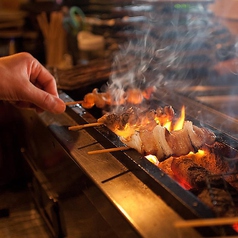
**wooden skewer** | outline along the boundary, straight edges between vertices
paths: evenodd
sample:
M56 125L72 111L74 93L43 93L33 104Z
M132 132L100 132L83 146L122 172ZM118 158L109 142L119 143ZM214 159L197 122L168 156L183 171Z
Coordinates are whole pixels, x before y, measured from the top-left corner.
M238 217L229 217L225 218L216 218L204 219L200 219L184 221L179 221L174 224L175 227L177 228L194 227L211 226L222 225L226 225L231 224L238 223Z
M72 126L68 127L68 129L73 131L78 130L89 127L93 127L102 125L104 123L96 122L95 123L91 123L80 125Z
M88 154L90 155L95 154L99 154L103 153L112 152L121 151L130 149L130 147L117 147L115 148L103 149L99 150L89 151Z
M79 100L81 101L77 101L65 102L65 105L71 105L80 104L84 102L83 100Z

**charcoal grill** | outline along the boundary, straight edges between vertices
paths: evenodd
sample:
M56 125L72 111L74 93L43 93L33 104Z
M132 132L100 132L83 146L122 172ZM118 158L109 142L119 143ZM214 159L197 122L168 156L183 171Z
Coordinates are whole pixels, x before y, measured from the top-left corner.
M20 112L25 121L26 143L22 145L24 158L32 165L33 164L36 171L42 171L53 192L58 195L54 197L52 206L57 207L62 195L59 188L60 179L56 181L54 177L50 176L47 172L48 170L42 161L55 160L56 156L58 161L73 161L74 167L73 173L69 170L70 176L62 167L59 173L64 174L63 181L69 180L77 174L83 174L89 182L83 190L89 199L108 223L118 237L158 237L158 233L163 237L177 237L181 233L173 225L176 221L181 220L217 218L216 212L204 204L197 196L183 188L176 182L135 150L121 151L96 155L88 155L87 151L124 146L115 134L103 125L78 131L69 131L67 127L79 124L91 123L96 121L96 117L78 105L68 106L65 113L60 115L53 115L47 112L37 115L32 112ZM214 110L207 106L174 92L170 92L161 90L159 95L154 95L154 100L163 104L174 105L174 101L179 109L182 104L186 105L187 118L196 123L211 129L216 133L218 140L228 145L234 157L237 153L236 126L236 120ZM202 236L206 237L230 235L236 235L236 231L230 226L199 227L195 229L188 228L182 231L186 233L181 237L198 237ZM59 212L46 216L48 220L52 217L57 217L56 221L47 222L59 237L65 237L67 229L62 214L62 207ZM67 93L61 91L60 96L65 102L73 100ZM222 127L220 122L225 119L231 122ZM44 130L50 132L50 137L46 139ZM38 196L41 189L37 188L34 196ZM41 179L37 182L44 188ZM105 212L105 203L107 208L110 212ZM29 135L29 130L35 132ZM41 148L33 148L41 145Z

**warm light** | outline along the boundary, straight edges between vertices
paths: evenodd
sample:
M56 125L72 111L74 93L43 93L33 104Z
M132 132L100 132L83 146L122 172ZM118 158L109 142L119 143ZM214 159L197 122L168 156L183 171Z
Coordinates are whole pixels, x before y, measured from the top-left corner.
M195 153L201 157L205 155L205 151L203 150L199 150L197 151L199 152Z
M171 127L172 123L171 121L167 121L163 126L164 127L169 131L171 131Z
M199 149L201 150L198 150L195 154L194 152L190 152L187 156L189 158L193 159L195 156L198 160L198 158L201 158L205 156L206 152L206 151Z
M118 128L114 129L114 131L117 135L126 139L130 138L135 132L135 131L139 131L144 129L153 131L153 129L156 125L160 125L165 128L169 131L175 130L179 130L183 129L183 127L185 119L185 107L183 106L181 110L180 117L174 122L170 116L165 114L164 115L160 117L154 116L154 114L146 113L145 112L143 116L142 114L134 124L128 123L123 127L125 128Z
M185 107L183 106L181 110L181 114L177 121L176 122L174 126L174 130L181 130L183 127L185 119Z
M115 129L115 130L114 132L119 136L123 136L121 137L127 138L134 134L135 130L135 128L127 123L123 129L124 130Z
M152 155L148 155L146 156L145 156L147 160L148 160L152 163L156 165L160 164L159 163L159 162L156 156Z
M238 223L234 223L232 226L235 231L238 232Z

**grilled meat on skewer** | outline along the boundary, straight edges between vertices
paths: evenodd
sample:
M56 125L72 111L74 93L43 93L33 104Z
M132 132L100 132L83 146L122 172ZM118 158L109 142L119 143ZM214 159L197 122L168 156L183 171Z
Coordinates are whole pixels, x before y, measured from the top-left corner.
M103 123L120 137L121 141L130 147L145 155L151 154L156 155L159 161L160 161L171 156L179 156L188 154L190 152L195 152L202 146L205 144L212 144L215 140L215 134L207 129L194 126L191 121L185 121L183 129L169 131L164 125L169 121L173 122L174 112L171 106L167 106L163 108L159 107L157 110L141 111L137 111L131 107L125 112L118 115L108 113L98 119L98 122Z
M94 105L99 108L103 108L107 105L112 105L110 106L117 105L121 105L125 103L136 105L141 104L143 100L148 100L151 96L151 94L155 91L155 87L150 87L143 90L141 90L137 88L133 89L129 89L125 92L121 90L120 92L119 90L113 95L108 92L99 92L97 88L93 89L93 91L92 92L85 95L81 106L88 109L93 107Z

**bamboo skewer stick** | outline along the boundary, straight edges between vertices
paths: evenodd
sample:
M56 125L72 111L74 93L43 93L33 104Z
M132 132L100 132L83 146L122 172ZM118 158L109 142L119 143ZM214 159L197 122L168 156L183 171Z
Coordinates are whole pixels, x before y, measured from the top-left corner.
M103 125L103 123L97 122L93 123L90 123L81 125L71 126L67 128L72 131L78 130L89 127L93 127Z
M90 151L88 153L89 155L98 154L112 152L121 151L130 149L130 147L129 147L123 146L125 147L120 147L105 149Z
M80 104L84 102L83 100L79 100L81 101L77 101L65 102L66 107L68 105L71 105Z
M201 219L191 220L183 221L179 221L173 224L177 228L196 227L208 226L225 225L231 225L235 223L238 223L238 217L227 217L225 218L219 218Z

